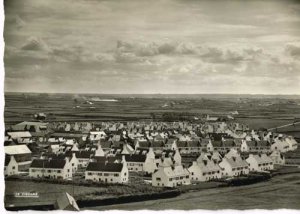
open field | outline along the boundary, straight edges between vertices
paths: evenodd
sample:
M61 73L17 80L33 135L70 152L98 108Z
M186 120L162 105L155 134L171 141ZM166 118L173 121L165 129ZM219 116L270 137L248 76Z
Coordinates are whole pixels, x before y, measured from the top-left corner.
M229 187L210 189L183 194L175 198L141 202L101 207L90 207L87 209L98 210L118 209L125 210L130 210L147 209L154 210L177 209L181 210L204 209L210 209L214 210L219 209L277 209L283 208L294 209L300 209L299 200L300 202L300 173L292 174L276 176L268 181L245 186L233 187Z
M151 114L154 114L156 120L160 120L165 112L186 113L197 116L205 114L214 115L227 115L234 110L240 113L233 116L239 121L250 125L250 128L270 128L290 123L300 118L300 96L266 96L244 95L144 95L86 95L64 94L31 94L7 93L5 96L5 111L4 113L6 125L11 125L26 120L32 120L35 113L40 112L47 113L47 121L109 121L140 120L151 119ZM87 101L93 102L91 105Z

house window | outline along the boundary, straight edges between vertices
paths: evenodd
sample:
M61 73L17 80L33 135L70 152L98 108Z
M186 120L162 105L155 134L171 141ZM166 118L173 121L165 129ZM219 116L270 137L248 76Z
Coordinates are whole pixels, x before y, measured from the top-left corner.
M108 173L104 173L104 176L109 176L109 174Z
M51 170L48 170L48 173L51 173Z
M102 176L102 173L98 173L98 176Z
M161 178L157 177L156 180L157 181L161 181Z
M114 176L117 177L120 175L117 173L115 173Z
M14 171L15 167L15 166L13 166L12 168Z
M61 170L57 170L58 173L61 173Z
M93 174L90 172L88 172L88 175L91 176Z

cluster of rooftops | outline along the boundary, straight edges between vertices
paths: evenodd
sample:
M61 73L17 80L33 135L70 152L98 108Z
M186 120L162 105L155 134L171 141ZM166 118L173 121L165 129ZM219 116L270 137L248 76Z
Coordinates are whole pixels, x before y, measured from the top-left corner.
M96 124L87 122L83 123L57 123L23 122L15 125L6 131L5 152L8 160L13 157L20 166L26 162L30 161L28 169L32 176L40 176L37 169L57 169L66 170L64 175L53 174L53 170L49 170L48 175L65 179L70 178L78 169L83 169L87 173L86 178L98 181L103 181L101 173L93 174L92 171L103 172L118 172L120 177L124 170L146 173L153 176L165 171L170 173L181 172L178 176L179 181L176 183L172 182L168 185L188 184L187 168L196 165L204 171L209 171L215 168L211 173L222 173L228 164L233 169L244 170L250 165L244 160L254 158L256 162L266 162L282 160L282 153L297 149L297 142L290 136L264 131L249 130L248 126L234 122L227 123L215 121L211 122L206 121L205 123L175 122L171 123L157 122L120 122L116 123L104 122ZM199 158L188 162L182 161L182 157L187 157L191 155ZM159 179L151 182L157 185L163 185ZM30 152L32 156L28 158L19 158ZM121 178L118 182L127 182L129 178ZM238 155L228 155L232 153L238 153ZM9 161L5 161L8 167ZM221 166L222 161L226 163ZM244 171L236 174L246 173ZM204 179L211 179L210 176ZM111 178L111 182L116 181ZM229 176L228 172L224 175Z

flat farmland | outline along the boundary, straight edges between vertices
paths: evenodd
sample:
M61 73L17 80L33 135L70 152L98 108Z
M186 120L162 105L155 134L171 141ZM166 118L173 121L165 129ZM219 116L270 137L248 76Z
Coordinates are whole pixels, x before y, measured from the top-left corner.
M229 95L126 95L98 95L52 94L35 94L5 93L5 108L4 115L6 125L11 125L26 120L33 120L33 114L42 112L47 114L47 121L128 121L151 119L151 115L155 115L156 120L161 120L163 113L188 113L195 116L200 116L205 114L214 115L227 115L234 111L238 111L239 114L233 116L239 121L250 125L251 128L270 128L292 122L300 117L300 96L277 96Z

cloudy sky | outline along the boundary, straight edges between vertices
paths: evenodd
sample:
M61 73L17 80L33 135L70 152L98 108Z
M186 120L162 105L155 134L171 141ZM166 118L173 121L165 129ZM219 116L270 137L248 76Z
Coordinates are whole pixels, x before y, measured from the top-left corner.
M5 91L40 92L108 93L223 93L278 94L300 94L300 4L295 1L222 1L160 0L152 1L136 0L10 0L5 2Z

